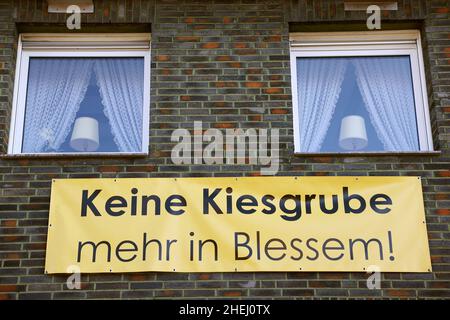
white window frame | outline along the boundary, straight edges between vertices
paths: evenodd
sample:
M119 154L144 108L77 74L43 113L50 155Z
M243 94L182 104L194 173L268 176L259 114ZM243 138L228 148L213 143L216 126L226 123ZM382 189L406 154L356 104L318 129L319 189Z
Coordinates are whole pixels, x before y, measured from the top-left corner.
M402 31L381 31L359 32L337 32L325 33L321 32L291 33L290 38L291 75L293 108L294 153L305 153L300 149L301 141L299 126L299 111L297 83L297 58L306 57L338 57L361 56L410 56L413 85L419 143L419 151L406 151L408 153L433 151L433 144L428 100L420 32L416 30L404 30ZM364 153L401 153L405 151L378 151L376 152L361 152ZM345 152L346 155L353 152Z
M12 115L8 147L8 155L41 155L45 156L58 155L77 155L81 156L92 155L116 155L127 154L148 155L149 137L151 61L150 34L145 33L139 34L68 34L61 33L57 34L20 34L19 39L16 66L16 73L13 96ZM144 58L144 75L143 114L142 133L143 133L141 150L134 152L62 152L40 153L23 153L22 149L28 81L29 60L34 57L140 57Z

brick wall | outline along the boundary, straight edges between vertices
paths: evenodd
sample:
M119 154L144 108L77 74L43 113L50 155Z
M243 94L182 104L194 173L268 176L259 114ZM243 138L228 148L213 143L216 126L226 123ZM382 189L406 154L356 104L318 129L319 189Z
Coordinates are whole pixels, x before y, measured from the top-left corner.
M436 156L306 157L293 156L292 119L289 60L289 23L336 22L365 22L365 12L343 12L343 1L311 0L216 0L212 1L170 0L97 0L95 14L83 16L83 26L104 24L151 23L152 33L152 93L150 135L150 156L145 158L108 158L22 159L0 158L0 299L53 298L145 298L166 297L205 298L209 297L322 298L450 298L450 189L449 185L450 83L450 37L449 0L399 0L399 12L387 12L382 16L389 21L419 21L422 25L431 114L435 145L442 153ZM66 276L44 276L44 264L49 202L50 183L52 178L227 176L258 175L259 167L237 165L208 165L175 166L170 161L171 130L182 127L193 128L193 120L203 120L204 127L227 128L279 128L281 135L281 175L413 175L422 177L432 259L434 272L423 274L390 273L382 275L382 290L368 290L365 284L366 275L361 273L210 273L201 274L162 273L82 275L82 290L70 291L65 286ZM11 111L17 26L24 25L31 29L65 22L65 14L48 14L46 1L32 0L11 1L0 0L0 152L6 152Z

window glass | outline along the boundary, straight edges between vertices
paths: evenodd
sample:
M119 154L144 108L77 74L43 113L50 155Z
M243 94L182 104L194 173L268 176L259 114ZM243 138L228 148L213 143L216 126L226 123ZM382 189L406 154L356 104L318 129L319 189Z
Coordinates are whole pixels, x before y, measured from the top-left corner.
M144 58L124 58L120 57L104 58L53 58L31 57L29 61L28 81L26 96L24 130L22 148L22 152L27 153L109 152L138 152L142 151L144 71Z
M374 56L370 57L319 57L297 58L297 81L299 130L300 134L300 148L302 152L327 152L420 151L410 59L410 56Z

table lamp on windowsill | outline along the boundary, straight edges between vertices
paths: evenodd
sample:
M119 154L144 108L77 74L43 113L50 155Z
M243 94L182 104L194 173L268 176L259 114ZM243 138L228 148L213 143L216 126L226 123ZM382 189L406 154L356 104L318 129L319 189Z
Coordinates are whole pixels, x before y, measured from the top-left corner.
M368 145L368 141L365 123L365 121L363 117L355 115L351 115L343 118L341 124L340 134L339 141L339 145L342 149L350 151L356 151L364 149Z
M93 152L97 150L99 146L99 127L98 122L96 119L89 117L81 117L76 119L73 130L72 135L70 142L70 145L74 150L82 152Z

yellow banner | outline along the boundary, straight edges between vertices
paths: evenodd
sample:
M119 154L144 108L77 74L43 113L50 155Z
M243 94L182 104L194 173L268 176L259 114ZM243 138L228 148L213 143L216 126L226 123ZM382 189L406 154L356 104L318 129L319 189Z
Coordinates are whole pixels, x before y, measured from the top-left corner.
M83 273L160 271L177 272L321 271L366 271L371 269L386 272L430 272L431 267L420 177L243 177L239 178L176 178L122 179L82 179L54 180L52 186L46 264L46 273L68 273L79 268Z

